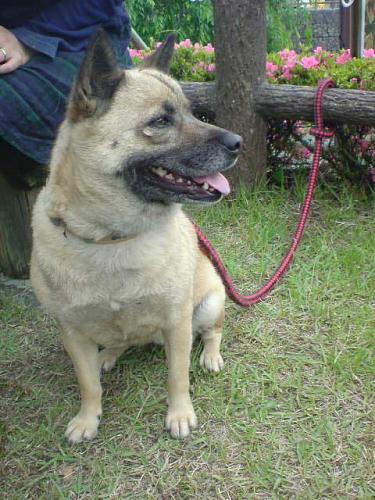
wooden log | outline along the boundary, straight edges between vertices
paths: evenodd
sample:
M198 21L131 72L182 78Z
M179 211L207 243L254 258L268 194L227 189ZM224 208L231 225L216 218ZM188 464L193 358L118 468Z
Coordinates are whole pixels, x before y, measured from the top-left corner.
M287 85L272 85L266 84L259 88L258 92L255 98L256 110L268 119L272 118L279 119L296 119L300 120L313 121L314 113L314 104L315 88L311 87ZM375 125L375 92L341 89L330 89L325 92L323 102L323 117L326 122L336 123L344 123L360 125Z
M314 113L314 103L315 87L263 84L258 90L254 98L256 110L268 119L298 119L308 121L313 121ZM343 89L329 89L325 94L323 102L323 115L325 120L332 123L343 123L361 125L375 125L375 92ZM214 117L214 112L216 97L214 83L187 83L183 82L182 87L191 103L194 113L207 113Z
M15 278L27 278L29 274L29 265L32 243L31 224L30 226L32 208L40 188L36 187L29 190L18 189L10 185L0 171L0 271L6 275Z
M210 121L214 121L216 115L215 111L216 107L216 95L217 91L215 82L211 83L185 82L179 82L184 92L191 104L193 113L199 115L206 116Z

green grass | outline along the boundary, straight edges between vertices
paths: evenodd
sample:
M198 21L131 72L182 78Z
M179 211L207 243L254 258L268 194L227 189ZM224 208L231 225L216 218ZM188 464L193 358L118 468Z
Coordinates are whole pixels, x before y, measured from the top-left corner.
M374 404L375 258L374 201L363 201L343 192L338 200L330 199L320 192L315 199L308 228L287 276L264 302L244 311L228 302L223 347L226 366L222 373L214 376L201 371L198 364L200 345L194 347L191 372L193 402L199 419L199 428L183 442L172 440L162 428L166 407L166 367L162 348L133 349L124 354L113 372L104 376L104 413L98 437L92 442L71 446L62 438L65 426L78 409L77 383L70 362L63 350L54 323L37 308L27 292L8 287L0 288L0 385L1 395L0 418L0 497L10 499L108 499L158 499L339 498L373 498L375 494L374 441ZM254 291L277 265L290 239L298 212L300 197L287 192L271 191L245 194L207 210L192 211L193 217L215 244L233 277L243 292Z

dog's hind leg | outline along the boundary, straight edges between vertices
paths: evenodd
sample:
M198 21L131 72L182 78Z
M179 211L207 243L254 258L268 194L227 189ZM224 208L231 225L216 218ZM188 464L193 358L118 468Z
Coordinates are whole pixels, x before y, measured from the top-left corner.
M222 331L224 319L224 308L225 294L220 289L206 295L195 308L193 318L193 329L194 333L201 335L204 345L203 351L200 357L200 365L210 371L217 372L223 368L224 362L220 352L220 348L222 336Z
M73 443L78 443L85 439L92 439L96 435L102 412L101 400L102 392L100 377L98 347L90 338L75 331L69 331L63 330L62 338L64 346L68 353L73 363L78 380L81 396L81 407L79 412L69 423L65 434L68 440Z

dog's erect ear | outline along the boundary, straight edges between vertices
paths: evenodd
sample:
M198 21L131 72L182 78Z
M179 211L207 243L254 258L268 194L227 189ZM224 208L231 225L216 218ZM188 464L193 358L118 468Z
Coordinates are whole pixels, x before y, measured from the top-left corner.
M148 57L143 61L142 68L153 68L165 73L169 73L170 65L174 52L174 48L176 37L177 36L173 33L168 36L160 46Z
M74 121L90 116L103 114L108 108L112 98L116 90L120 83L124 78L125 73L118 66L114 52L107 36L103 30L98 30L91 38L89 45L72 89L69 113L70 118Z

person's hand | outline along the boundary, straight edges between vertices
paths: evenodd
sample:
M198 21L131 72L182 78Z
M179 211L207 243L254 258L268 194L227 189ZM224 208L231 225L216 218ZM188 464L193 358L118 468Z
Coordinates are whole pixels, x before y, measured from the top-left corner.
M26 63L31 58L33 51L24 45L16 38L14 34L0 25L0 74L3 74L11 72L15 70L20 66Z

